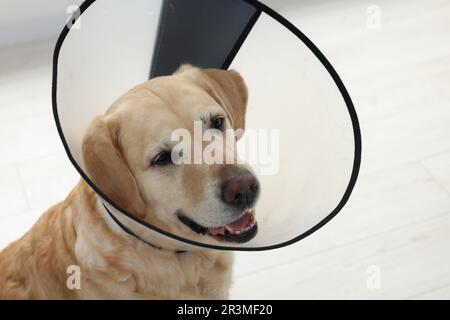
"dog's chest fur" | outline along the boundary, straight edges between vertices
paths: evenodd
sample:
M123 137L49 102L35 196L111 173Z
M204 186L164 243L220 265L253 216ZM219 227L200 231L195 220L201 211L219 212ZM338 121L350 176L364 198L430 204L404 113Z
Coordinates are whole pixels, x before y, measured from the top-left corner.
M0 298L65 299L221 299L227 298L231 280L232 254L217 251L203 250L178 254L173 252L155 249L133 238L111 231L98 209L96 196L82 181L65 201L47 211L27 234L0 253ZM67 284L69 266L79 266L81 289L68 289Z

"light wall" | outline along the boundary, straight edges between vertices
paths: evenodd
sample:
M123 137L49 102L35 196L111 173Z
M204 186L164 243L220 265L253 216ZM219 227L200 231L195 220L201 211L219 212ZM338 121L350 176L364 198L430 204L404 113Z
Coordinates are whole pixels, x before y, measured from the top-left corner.
M25 42L57 35L61 30L65 22L71 15L67 12L70 5L78 5L84 1L81 0L0 0L0 46Z
M0 46L9 45L55 36L60 32L65 22L71 15L69 8L72 5L79 5L85 1L81 0L0 0ZM276 9L278 9L287 4L292 2L292 0L263 0L262 2Z

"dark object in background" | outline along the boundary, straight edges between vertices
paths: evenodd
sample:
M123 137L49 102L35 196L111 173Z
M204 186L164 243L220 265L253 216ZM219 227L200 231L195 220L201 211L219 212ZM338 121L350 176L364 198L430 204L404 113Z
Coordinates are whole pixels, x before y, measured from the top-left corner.
M161 13L159 31L151 69L150 78L171 74L176 71L181 64L188 63L204 68L228 68L237 52L259 16L261 11L240 0L164 0Z

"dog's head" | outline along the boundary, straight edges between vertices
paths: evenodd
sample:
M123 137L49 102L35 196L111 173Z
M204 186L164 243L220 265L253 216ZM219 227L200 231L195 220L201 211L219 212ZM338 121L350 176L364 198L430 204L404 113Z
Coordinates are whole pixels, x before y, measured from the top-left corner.
M237 72L211 69L200 70L190 66L183 66L174 75L156 78L132 89L114 103L105 115L95 119L88 130L83 143L83 157L88 174L93 181L106 195L123 208L152 224L176 234L200 241L207 237L220 241L243 243L253 238L257 231L254 208L260 189L258 180L247 165L237 162L235 145L245 127L245 117L248 94L243 78ZM194 133L199 123L202 131L207 130L214 136L223 133L233 133L232 144L228 138L215 145L214 153L223 153L223 163L205 163L204 159L196 159L199 153L204 154L212 145L204 141L204 136ZM173 133L181 129L190 134L188 140L181 144L173 139ZM174 153L190 160L180 162L174 161Z

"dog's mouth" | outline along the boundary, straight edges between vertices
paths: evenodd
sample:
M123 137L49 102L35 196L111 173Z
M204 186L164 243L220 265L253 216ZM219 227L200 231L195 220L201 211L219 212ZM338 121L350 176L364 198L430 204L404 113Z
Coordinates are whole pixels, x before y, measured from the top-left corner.
M194 221L181 213L178 214L178 219L197 233L211 236L213 238L219 241L238 243L244 243L249 241L257 234L258 228L254 209L248 209L236 220L226 225L219 227L204 227Z

